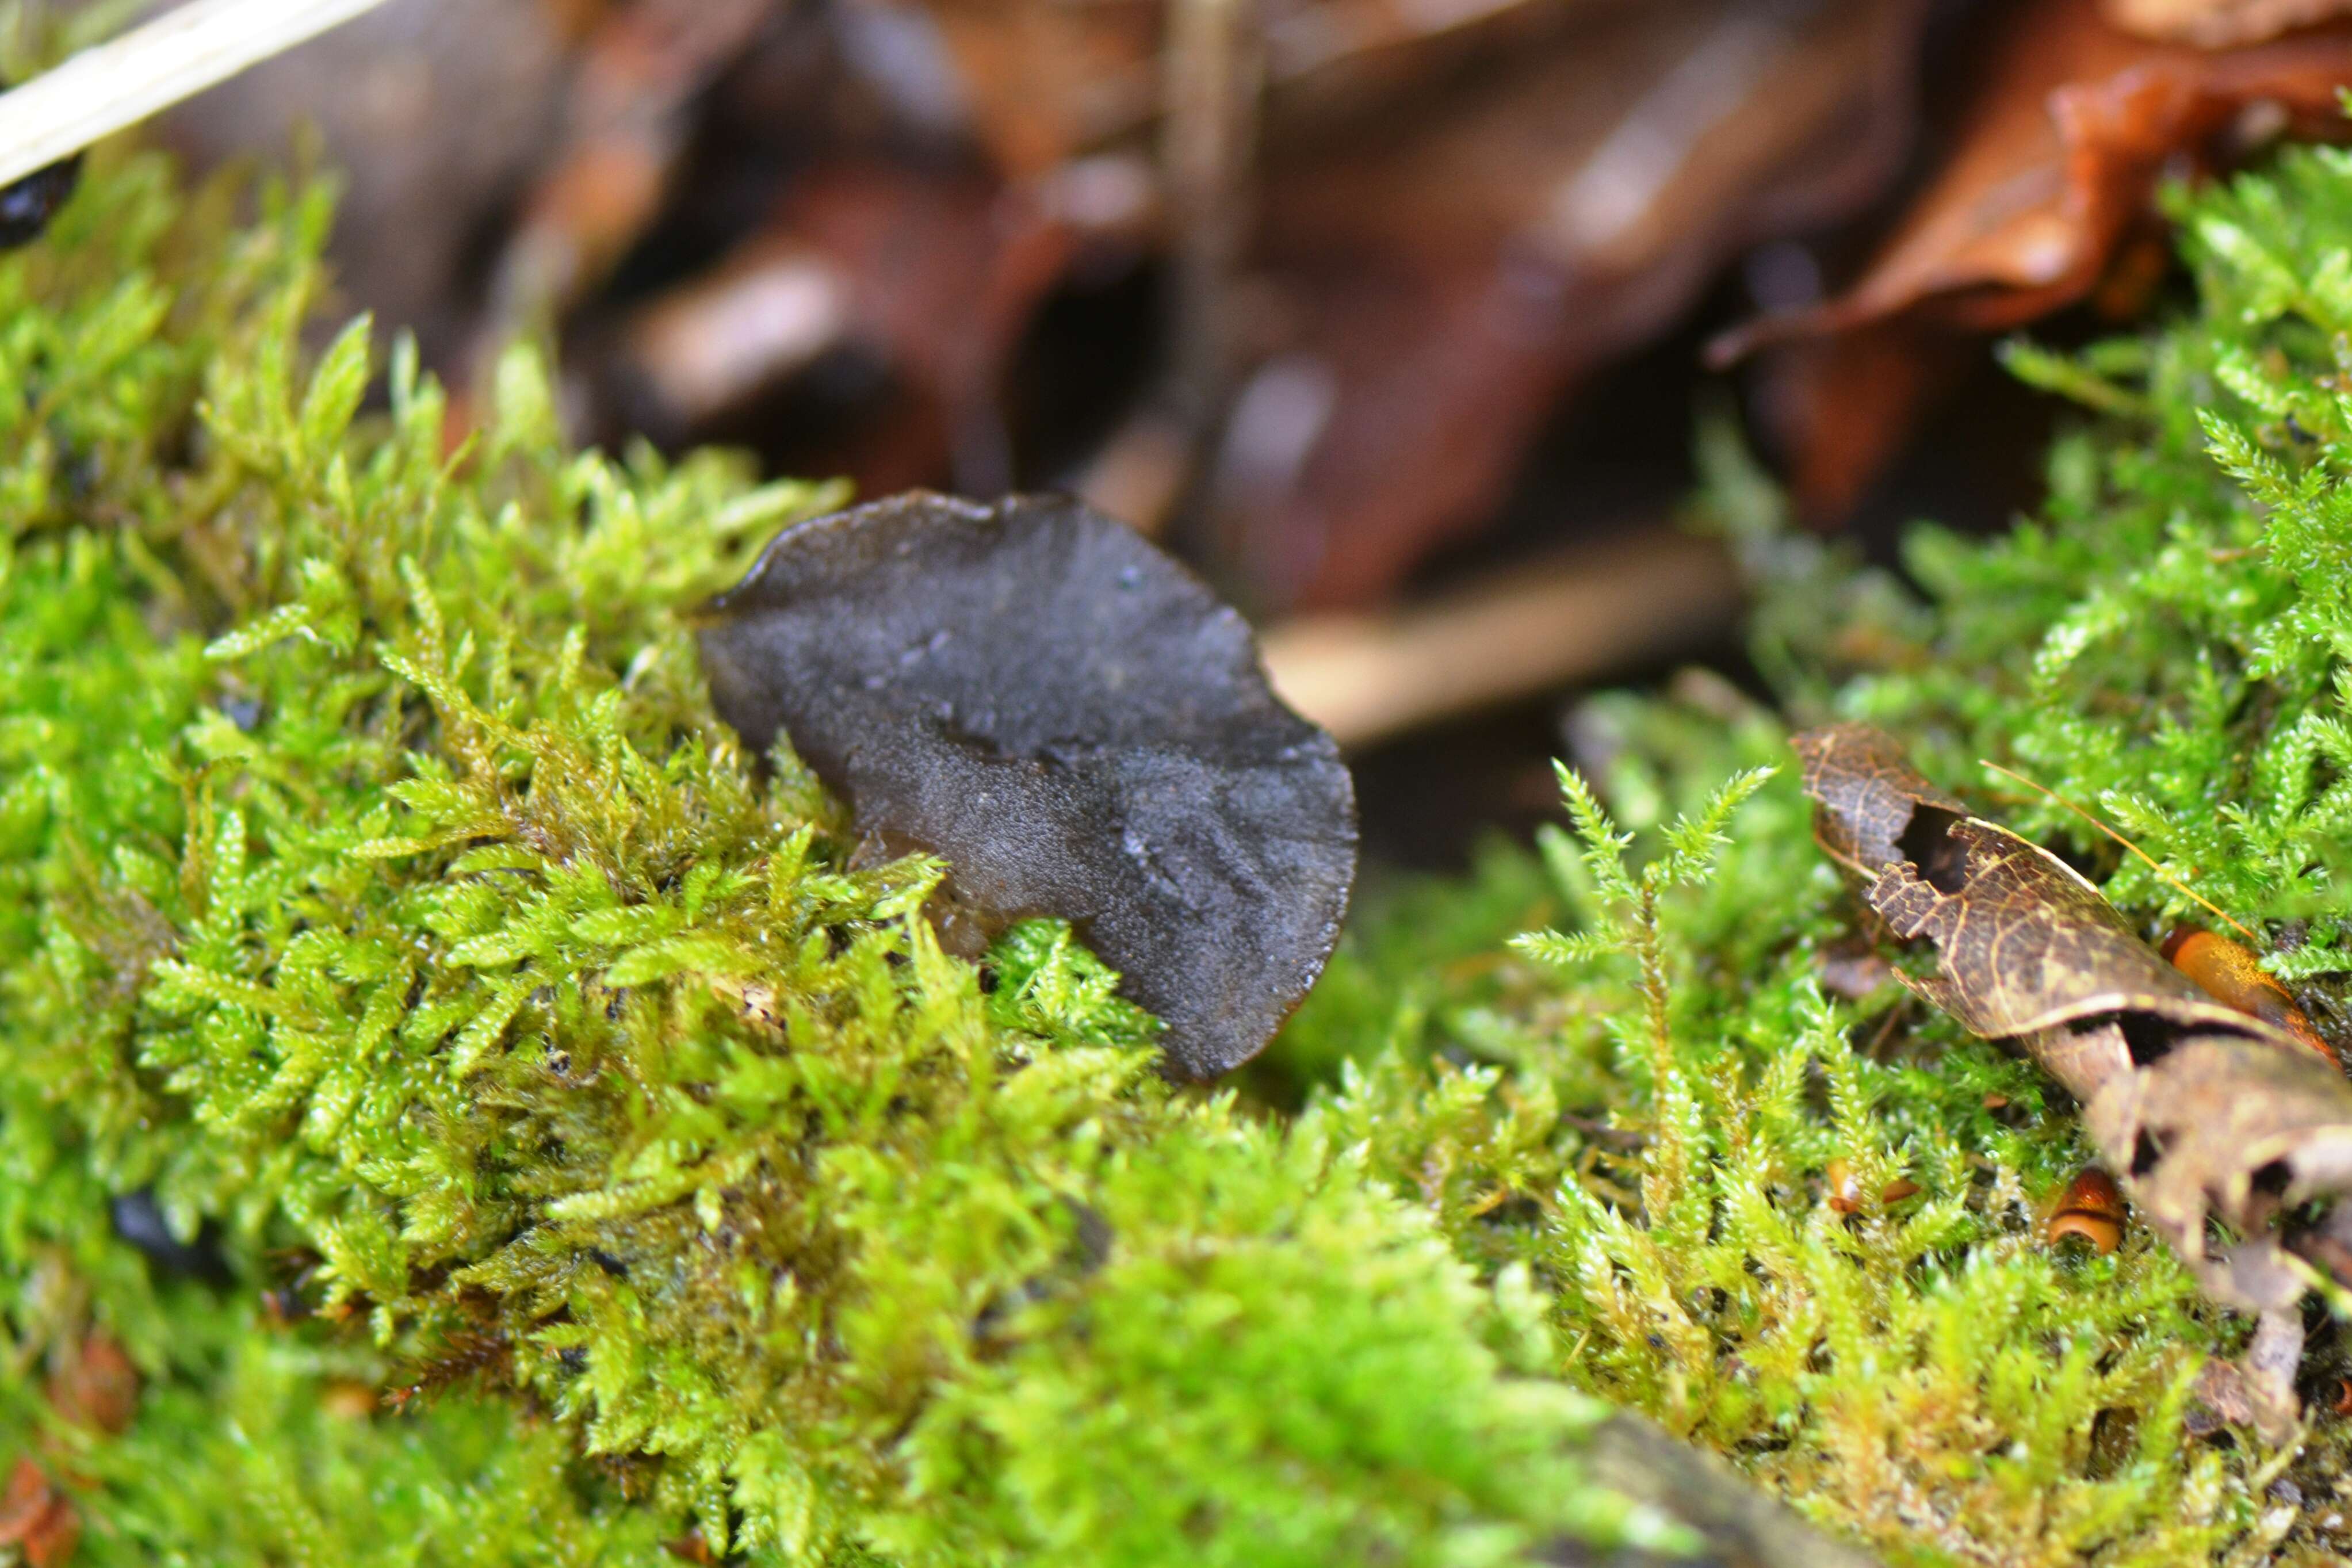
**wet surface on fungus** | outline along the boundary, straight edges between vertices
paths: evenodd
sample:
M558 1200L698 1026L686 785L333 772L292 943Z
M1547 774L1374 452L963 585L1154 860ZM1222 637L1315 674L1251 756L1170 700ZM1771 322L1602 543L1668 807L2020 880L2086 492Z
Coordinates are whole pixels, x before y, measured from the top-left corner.
M1335 743L1271 694L1247 624L1189 573L1124 525L1059 498L1020 498L985 506L919 492L798 524L773 541L742 583L706 608L700 647L718 712L756 748L783 733L817 774L848 799L862 832L936 850L951 863L955 898L995 921L1060 915L1123 977L1122 993L1165 1020L1169 1070L1188 1078L1213 1077L1255 1055L1310 986L1333 948L1354 872L1353 790Z

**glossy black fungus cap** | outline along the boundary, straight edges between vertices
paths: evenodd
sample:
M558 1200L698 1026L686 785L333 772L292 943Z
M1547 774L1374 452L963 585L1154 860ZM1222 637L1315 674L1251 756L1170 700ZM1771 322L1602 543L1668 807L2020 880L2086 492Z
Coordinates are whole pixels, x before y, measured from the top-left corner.
M1211 1078L1258 1052L1318 974L1333 948L1353 876L1356 847L1352 783L1331 738L1283 706L1268 688L1248 626L1190 573L1128 528L1067 500L1022 497L986 506L919 492L796 524L772 542L742 582L706 608L701 653L718 712L754 747L767 748L782 731L817 774L849 801L860 829L920 843L950 860L958 898L1003 920L1063 916L1123 978L1121 992L1165 1020L1168 1069L1179 1077Z
M79 184L81 154L76 153L0 187L0 251L29 243L43 232L52 216L61 207Z

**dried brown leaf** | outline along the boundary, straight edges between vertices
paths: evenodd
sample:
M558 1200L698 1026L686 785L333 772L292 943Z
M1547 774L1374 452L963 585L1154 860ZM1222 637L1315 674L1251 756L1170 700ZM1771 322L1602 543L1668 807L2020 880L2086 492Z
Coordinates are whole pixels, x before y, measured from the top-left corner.
M1936 980L1919 983L1922 993L1979 1034L1993 1037L2017 1037L2112 1013L2147 1012L2181 1028L2245 1029L2254 1021L2211 999L2148 946L2080 874L2041 847L1991 824L1970 818L1937 822L1915 816L1912 828L1898 839L1903 853L1885 863L1865 897L1896 936L1906 941L1925 937L1935 944L1942 972Z
M2333 1265L2352 1205L2337 1208L2315 1244L2283 1228L2299 1205L2352 1193L2352 1084L2289 1031L2214 1000L2144 942L2089 882L2049 852L1966 810L1912 770L1895 741L1867 726L1840 724L1795 737L1823 847L1864 885L1864 900L1896 938L1929 943L1937 973L1905 983L1981 1036L2015 1040L2083 1104L2085 1129L2148 1222L2194 1269L2207 1293L2224 1304L2263 1313L2262 1352L2236 1370L2244 1410L2273 1434L2293 1420L2291 1333L2300 1345L2299 1303L2311 1275L2289 1252ZM2216 1250L2207 1230L2216 1219L2238 1238Z
M2352 1090L2334 1069L2304 1050L2284 1050L2267 1041L2200 1034L2188 1038L2143 1068L2117 1076L2085 1107L2086 1124L2103 1148L2129 1152L2147 1140L2160 1152L2148 1168L2134 1176L2134 1195L2150 1219L2193 1264L2206 1261L2205 1222L2210 1214L2242 1231L2256 1231L2276 1210L2352 1189ZM2241 1304L2269 1306L2284 1302L2257 1299Z
M1820 728L1797 734L1791 742L1803 765L1803 787L1822 807L1816 818L1816 837L1825 851L1851 872L1868 879L1903 854L1897 843L1921 807L1965 816L1968 807L1955 796L1939 790L1915 771L1899 743L1885 732L1870 726L1849 724Z

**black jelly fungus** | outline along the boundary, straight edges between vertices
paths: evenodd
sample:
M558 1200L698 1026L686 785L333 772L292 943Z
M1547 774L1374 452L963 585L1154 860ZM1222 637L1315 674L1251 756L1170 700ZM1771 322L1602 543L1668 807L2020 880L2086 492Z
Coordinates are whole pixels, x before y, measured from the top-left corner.
M77 153L38 170L0 188L0 250L20 247L38 237L78 185L82 156Z
M782 732L821 778L848 799L861 830L932 848L950 862L956 898L1005 921L1038 915L1065 917L1122 978L1122 993L1164 1019L1168 1069L1202 1079L1235 1067L1261 1048L1320 973L1336 940L1354 873L1356 843L1352 784L1333 740L1284 706L1267 686L1249 626L1192 574L1129 528L1066 499L1018 497L986 505L919 492L799 523L774 539L741 583L706 607L700 648L718 712L751 744L765 749Z

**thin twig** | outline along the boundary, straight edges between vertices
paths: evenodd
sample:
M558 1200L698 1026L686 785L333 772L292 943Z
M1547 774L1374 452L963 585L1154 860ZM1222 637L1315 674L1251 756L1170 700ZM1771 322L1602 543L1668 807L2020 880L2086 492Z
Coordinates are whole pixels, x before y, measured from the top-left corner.
M0 97L0 185L5 185L81 150L91 143L377 6L383 0L194 0L115 39L83 51L58 67Z
M2126 836L2073 801L2012 770L1990 761L1980 759L1980 764L2032 789L2076 815L2145 862L2159 879L2202 907L2256 943L2266 945L2260 935L2165 870L2158 862Z
M1172 394L1187 422L1203 430L1221 409L1234 372L1237 342L1232 306L1232 282L1249 229L1252 176L1265 59L1256 6L1246 0L1179 0L1171 9L1164 67L1165 117L1160 147L1175 234Z

